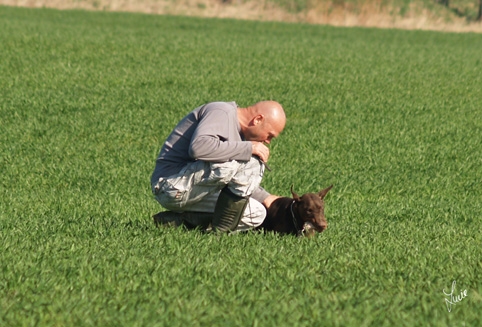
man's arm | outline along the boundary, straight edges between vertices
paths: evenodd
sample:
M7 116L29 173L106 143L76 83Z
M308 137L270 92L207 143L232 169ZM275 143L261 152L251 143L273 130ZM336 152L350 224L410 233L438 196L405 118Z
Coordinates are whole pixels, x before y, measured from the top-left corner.
M248 141L241 141L238 130L233 121L230 121L225 111L213 109L206 112L197 127L193 135L189 148L189 154L192 158L200 160L218 162L225 162L231 160L235 160L248 161L252 155L252 143ZM237 136L238 140L233 140Z
M280 197L281 196L273 195L268 192L262 187L260 186L253 192L252 197L253 198L259 202L260 202L267 208L269 208L273 201Z

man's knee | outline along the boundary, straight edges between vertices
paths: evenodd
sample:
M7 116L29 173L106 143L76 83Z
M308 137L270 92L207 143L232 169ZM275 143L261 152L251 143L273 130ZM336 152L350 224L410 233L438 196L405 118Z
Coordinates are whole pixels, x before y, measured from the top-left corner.
M248 204L240 221L236 230L241 231L253 229L261 225L266 217L267 211L263 204L254 199L250 198Z
M252 157L249 161L240 163L236 172L232 178L227 185L231 191L235 194L239 196L246 197L251 195L254 191L254 190L260 186L264 173L264 165L256 158Z

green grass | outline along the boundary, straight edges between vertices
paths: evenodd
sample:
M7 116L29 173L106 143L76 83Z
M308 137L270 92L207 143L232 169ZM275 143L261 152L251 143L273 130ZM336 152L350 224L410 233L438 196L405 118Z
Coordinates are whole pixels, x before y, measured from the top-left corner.
M480 58L481 35L330 27L305 25L74 11L35 10L0 7L0 300L0 326L482 326L482 229L481 108L482 62ZM335 185L325 200L329 229L311 240L252 233L220 237L192 231L154 228L150 216L161 209L150 194L149 179L159 147L177 121L192 108L211 100L236 100L242 107L262 99L276 99L284 105L288 118L286 130L271 146L271 172L267 173L262 185L274 194L288 195L291 182L299 194ZM454 279L457 283L456 295L467 288L468 296L447 312L443 290L449 291Z

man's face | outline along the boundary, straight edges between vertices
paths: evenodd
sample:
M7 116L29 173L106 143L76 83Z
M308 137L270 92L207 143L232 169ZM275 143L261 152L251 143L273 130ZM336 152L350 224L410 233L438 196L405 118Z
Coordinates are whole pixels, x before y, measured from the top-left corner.
M260 120L255 118L252 125L248 127L245 133L245 139L248 141L253 141L262 142L270 145L271 140L275 138L280 134L284 127L282 124L269 122L268 120L263 117L262 116Z

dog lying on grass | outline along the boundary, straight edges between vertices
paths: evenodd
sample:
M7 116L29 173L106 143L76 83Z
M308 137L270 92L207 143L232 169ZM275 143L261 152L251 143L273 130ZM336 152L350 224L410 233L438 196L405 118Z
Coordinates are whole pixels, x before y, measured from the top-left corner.
M327 188L317 193L307 193L299 197L293 190L293 185L291 188L292 198L286 197L282 197L277 199L272 203L267 211L267 216L261 225L257 228L258 230L271 231L282 234L291 234L301 236L312 237L317 232L321 233L328 227L324 212L324 198L333 185ZM204 231L212 230L208 219L202 224L195 226L188 224L180 219L176 220L177 214L171 214L175 217L168 221L163 221L162 218L163 211L153 216L154 221L157 227L162 226L174 226L176 227L184 225L188 229L200 228Z
M264 221L259 228L268 231L272 231L283 234L295 234L301 236L311 237L317 232L322 232L328 227L324 212L324 198L333 185L317 193L307 193L299 197L293 190L292 184L291 191L293 198L283 197L276 199L271 205Z

